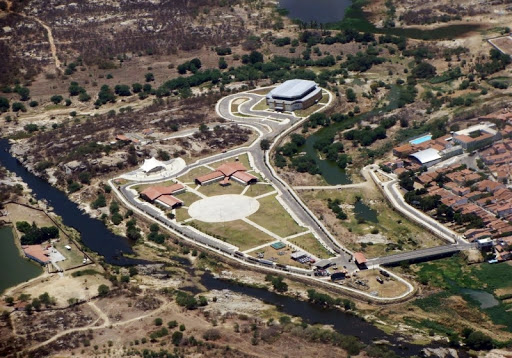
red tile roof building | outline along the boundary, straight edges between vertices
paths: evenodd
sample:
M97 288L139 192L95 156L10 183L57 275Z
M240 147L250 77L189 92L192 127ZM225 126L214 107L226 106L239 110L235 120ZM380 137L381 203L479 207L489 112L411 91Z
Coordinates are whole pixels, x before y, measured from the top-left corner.
M142 191L140 195L145 199L151 202L157 203L167 208L174 208L183 205L183 201L182 201L172 196L181 193L185 191L185 187L181 184L177 183L169 186L152 186Z
M221 165L214 171L205 175L195 178L195 182L200 185L204 185L212 183L217 181L222 180L221 185L227 185L227 179L232 179L240 183L246 185L258 182L256 177L246 172L248 170L244 167L242 163L236 162L229 162Z

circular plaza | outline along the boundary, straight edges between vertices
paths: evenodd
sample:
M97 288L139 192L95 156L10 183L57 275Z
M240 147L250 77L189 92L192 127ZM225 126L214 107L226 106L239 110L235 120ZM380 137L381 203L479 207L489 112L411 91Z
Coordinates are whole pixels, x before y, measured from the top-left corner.
M254 198L246 196L233 194L228 194L204 198L191 204L188 211L189 215L193 218L200 221L213 223L233 221L245 218L253 214L258 210L260 205L258 201Z

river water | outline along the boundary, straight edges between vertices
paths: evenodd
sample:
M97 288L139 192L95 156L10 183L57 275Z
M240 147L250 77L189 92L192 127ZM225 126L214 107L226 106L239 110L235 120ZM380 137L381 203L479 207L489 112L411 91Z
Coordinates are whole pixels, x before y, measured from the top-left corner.
M279 6L288 10L288 16L292 19L298 19L304 22L309 22L313 21L319 23L324 23L337 22L343 20L345 11L351 4L351 0L279 0Z
M40 265L21 256L19 249L15 244L12 228L7 226L5 227L0 227L0 294L6 289L36 277L42 273L42 268Z
M78 205L69 200L65 193L52 186L47 182L32 174L21 165L17 160L8 153L10 146L7 139L0 139L0 164L23 179L33 191L34 196L39 200L44 199L53 207L56 214L62 217L64 225L75 228L81 235L82 242L90 249L103 256L106 262L110 264L123 265L127 265L139 263L143 261L122 256L125 254L133 254L130 241L126 238L116 235L109 231L100 220L94 219L79 209Z

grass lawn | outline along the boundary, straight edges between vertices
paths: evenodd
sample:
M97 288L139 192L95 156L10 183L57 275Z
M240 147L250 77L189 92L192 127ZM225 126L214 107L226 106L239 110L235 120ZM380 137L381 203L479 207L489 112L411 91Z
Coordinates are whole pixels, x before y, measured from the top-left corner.
M305 231L306 229L298 225L277 200L275 195L270 195L259 200L260 207L256 213L248 217L248 219L282 237L286 237L292 235Z
M253 257L258 258L258 253L263 253L263 258L269 260L273 261L280 264L293 266L308 269L309 265L302 264L296 261L291 258L291 254L294 250L288 246L280 250L275 250L269 245L260 249L249 252L248 254ZM279 255L279 251L283 253L282 255Z
M191 170L187 173L182 176L178 177L177 179L182 182L185 183L193 182L195 178L199 176L204 175L211 172L211 170L206 167L202 166L201 167L195 168Z
M230 179L231 185L224 187L219 184L219 182L214 183L203 186L200 187L198 191L203 194L207 196L213 196L229 194L241 194L245 187L237 183Z
M84 256L72 242L71 244L67 238L61 236L60 242L55 242L54 245L61 254L66 257L66 260L58 262L58 266L65 270L69 268L77 266L82 264ZM63 246L68 245L73 249L68 250Z
M183 201L185 203L182 205L186 206L189 206L196 201L200 200L202 198L201 197L189 191L186 191L186 192L175 195L175 197Z
M183 221L188 219L192 217L188 214L188 208L182 208L184 207L176 209L175 213L177 222L183 222Z
M298 110L294 111L295 115L301 117L307 117L319 109L324 107L324 106L317 104L313 105L312 106L302 110Z
M269 109L268 105L266 103L266 99L264 98L258 102L253 108L253 110L258 110L260 111Z
M329 97L327 93L326 92L322 92L322 97L319 102L319 103L326 104L328 103L329 99Z
M209 223L193 220L189 224L199 230L226 242L239 247L239 249L243 251L275 240L273 238L241 220L238 220L225 223Z
M315 237L313 234L310 233L288 240L292 243L321 259L329 258L334 256L327 251Z
M252 184L254 185L250 185L248 190L243 194L251 197L255 197L268 193L275 191L275 189L272 185L266 184Z
M247 153L238 156L238 161L241 163L250 171L251 167L249 163L249 159ZM215 169L221 165L225 163L231 162L235 162L237 157L230 157L230 158L209 164L209 166Z

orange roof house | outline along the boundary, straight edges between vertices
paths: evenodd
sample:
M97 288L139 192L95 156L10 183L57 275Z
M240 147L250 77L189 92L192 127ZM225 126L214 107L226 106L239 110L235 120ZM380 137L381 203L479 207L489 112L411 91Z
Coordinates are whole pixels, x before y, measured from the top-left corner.
M214 171L205 175L195 178L195 182L200 185L204 185L212 183L217 181L222 180L221 185L227 185L230 178L242 184L248 185L257 182L257 177L247 173L247 168L242 164L238 162L229 162L221 165Z
M359 252L357 252L353 255L355 263L358 265L365 265L367 261L367 260L363 253Z
M176 198L172 195L178 194L185 191L185 187L181 184L177 183L169 186L153 186L148 188L141 192L141 197L142 197L151 202L154 202L168 208L174 208L183 205L183 201Z
M166 207L173 208L177 206L181 206L183 203L184 202L178 199L173 196L169 195L162 195L155 201L158 203Z
M196 178L195 181L198 185L203 185L207 184L223 179L225 176L222 172L218 171L214 171L212 172Z
M174 185L166 186L153 186L148 188L141 192L141 196L145 196L148 200L153 201L163 195L171 195L176 194L181 192L185 189L183 185L181 184L172 184Z
M50 262L49 254L47 250L46 250L40 245L23 245L22 248L24 252L25 256L43 265L44 265Z

